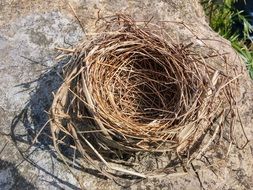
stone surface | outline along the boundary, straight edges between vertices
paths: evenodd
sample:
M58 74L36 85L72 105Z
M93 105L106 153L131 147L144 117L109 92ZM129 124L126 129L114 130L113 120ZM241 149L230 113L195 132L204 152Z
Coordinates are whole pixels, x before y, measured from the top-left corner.
M56 55L55 47L70 47L82 39L85 34L93 31L99 10L101 15L110 15L116 12L122 12L130 14L137 20L149 20L152 16L154 20L177 21L187 23L191 31L180 25L175 25L175 28L168 29L173 35L177 35L179 40L192 41L201 45L203 41L220 52L228 52L227 59L234 65L238 65L238 70L243 65L228 42L211 30L205 20L204 14L197 0L131 0L127 1L115 0L73 0L69 1L73 7L85 31L83 31L68 4L64 1L36 0L1 0L0 5L0 116L0 132L11 134L11 136L0 134L0 189L6 190L13 189L81 189L75 178L63 164L57 160L54 152L50 147L50 139L45 135L39 138L37 143L23 154L30 159L26 162L20 153L28 148L35 131L41 129L47 120L47 116L45 112L49 107L52 100L52 94L62 81L58 73L60 66L54 67L58 62L54 59ZM121 186L112 181L103 179L92 169L81 171L73 168L74 173L79 176L79 181L88 189L197 189L201 189L200 181L202 184L205 189L251 189L253 185L253 163L252 159L253 153L253 101L252 97L253 86L244 68L240 83L240 112L250 142L246 148L240 151L232 144L230 155L224 158L218 159L222 154L222 146L218 147L215 152L210 152L210 160L218 160L214 165L198 169L199 161L195 163L200 180L192 170L187 174L170 175L160 179L147 179L132 185L130 181L123 181ZM239 136L237 140L241 145L246 140ZM236 126L236 133L240 134L240 126Z

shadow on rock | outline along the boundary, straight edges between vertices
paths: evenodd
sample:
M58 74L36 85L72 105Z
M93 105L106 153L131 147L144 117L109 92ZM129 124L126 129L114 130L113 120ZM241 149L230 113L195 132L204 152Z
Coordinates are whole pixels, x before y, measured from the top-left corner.
M8 190L21 189L32 190L37 189L32 183L28 181L23 177L12 163L6 161L0 160L0 189L3 190Z
M23 83L18 85L25 89L22 91L28 91L32 85L36 84L35 88L30 94L30 98L26 105L19 114L14 117L11 124L11 133L10 135L15 145L19 152L23 157L28 162L38 169L49 175L55 179L60 183L62 183L72 189L80 189L66 181L61 180L55 175L51 172L47 171L44 166L37 164L35 160L31 158L33 153L38 150L46 151L50 153L50 156L58 160L56 161L63 162L58 157L55 152L52 148L53 143L52 143L50 127L48 123L49 117L47 112L50 108L53 100L53 93L55 93L63 82L63 80L61 76L63 67L68 61L67 59L57 64L57 66L48 69L35 80L27 83ZM69 158L70 162L73 161L73 149L68 146L73 143L71 139L65 139L64 142L67 145L62 145L61 150L65 157ZM100 178L105 178L94 170L89 168L84 168L77 163L72 167L74 168L90 174ZM77 152L74 156L78 157ZM49 160L46 164L50 165ZM26 147L24 150L24 143Z

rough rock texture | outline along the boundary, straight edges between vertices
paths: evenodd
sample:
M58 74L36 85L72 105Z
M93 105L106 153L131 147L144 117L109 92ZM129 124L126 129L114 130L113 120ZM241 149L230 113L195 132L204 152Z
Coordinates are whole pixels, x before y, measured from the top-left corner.
M29 0L1 0L0 5L0 110L0 131L11 135L0 134L0 189L6 190L11 189L79 189L80 187L76 180L64 165L57 160L53 151L50 147L50 139L45 135L39 138L37 143L25 153L33 162L24 161L19 151L29 148L34 131L41 129L47 120L47 115L44 111L48 109L52 100L52 92L56 90L61 82L61 78L57 73L56 65L54 48L58 46L63 47L70 47L83 38L84 32L88 33L93 31L99 10L101 15L109 15L118 12L128 13L138 20L149 20L152 16L154 20L175 21L184 22L191 28L191 32L184 27L178 25L169 32L178 35L178 39L201 44L203 41L221 53L227 51L226 58L241 70L243 64L230 46L228 42L211 30L205 20L204 14L197 0L130 0L126 1L120 0L73 0L69 1L75 10L78 17L83 26L83 31L68 4L60 0L39 0L35 1ZM253 101L252 97L253 85L244 68L243 75L240 80L240 104L240 113L250 142L246 148L241 151L232 144L229 157L224 157L222 145L218 146L215 152L208 153L210 160L214 160L213 165L199 169L201 164L199 160L194 163L198 176L192 170L187 174L181 173L177 176L169 174L166 178L143 180L130 186L129 180L121 183L127 187L122 187L109 180L105 180L92 169L88 169L83 172L77 169L73 171L79 176L79 181L88 189L201 189L201 184L206 189L251 189L253 185ZM236 126L237 142L242 145L245 141L240 132L240 126Z

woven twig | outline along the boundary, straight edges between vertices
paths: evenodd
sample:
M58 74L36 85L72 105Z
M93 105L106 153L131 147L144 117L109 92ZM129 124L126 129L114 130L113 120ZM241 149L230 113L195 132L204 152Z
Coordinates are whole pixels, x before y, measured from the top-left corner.
M98 29L98 32L91 35L82 43L73 50L62 49L64 56L69 56L70 60L64 71L64 82L55 95L50 113L52 134L56 149L61 154L58 145L67 136L72 138L76 148L84 158L98 170L110 177L109 171L114 170L142 177L148 177L143 174L109 164L107 160L113 160L111 153L115 154L117 159L121 157L121 153L128 154L139 152L176 152L180 155L192 147L211 126L218 125L217 129L224 124L225 118L230 118L233 124L235 102L231 90L236 77L231 77L208 64L208 57L204 57L190 49L192 43L184 44L176 44L161 36L157 31L162 30L158 27L147 27L151 24L137 25L130 17L123 15L117 15L103 20L103 27ZM94 157L106 167L102 168L94 161ZM229 109L228 115L224 116L225 109ZM200 156L205 150L198 150Z

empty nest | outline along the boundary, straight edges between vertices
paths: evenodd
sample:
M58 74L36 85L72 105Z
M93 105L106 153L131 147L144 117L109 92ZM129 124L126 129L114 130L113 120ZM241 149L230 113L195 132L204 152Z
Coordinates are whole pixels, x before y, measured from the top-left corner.
M87 36L83 43L79 44L75 49L63 50L62 59L67 57L69 61L65 66L63 75L64 81L54 96L54 100L50 112L52 134L56 150L63 156L62 151L59 147L67 137L72 139L72 145L86 161L91 164L98 170L110 177L110 171L115 170L143 177L148 177L144 174L123 167L111 165L108 161L123 159L138 152L160 153L173 152L180 156L189 152L207 131L211 127L215 125L222 126L225 120L224 112L232 122L234 115L233 107L235 103L232 95L232 85L235 79L226 75L223 71L214 68L208 62L208 57L204 57L191 49L191 43L175 43L164 37L159 26L145 23L139 25L130 17L123 15L118 15L102 19L103 26L98 29L96 33ZM100 167L99 162L106 167ZM203 150L197 149L198 154Z

